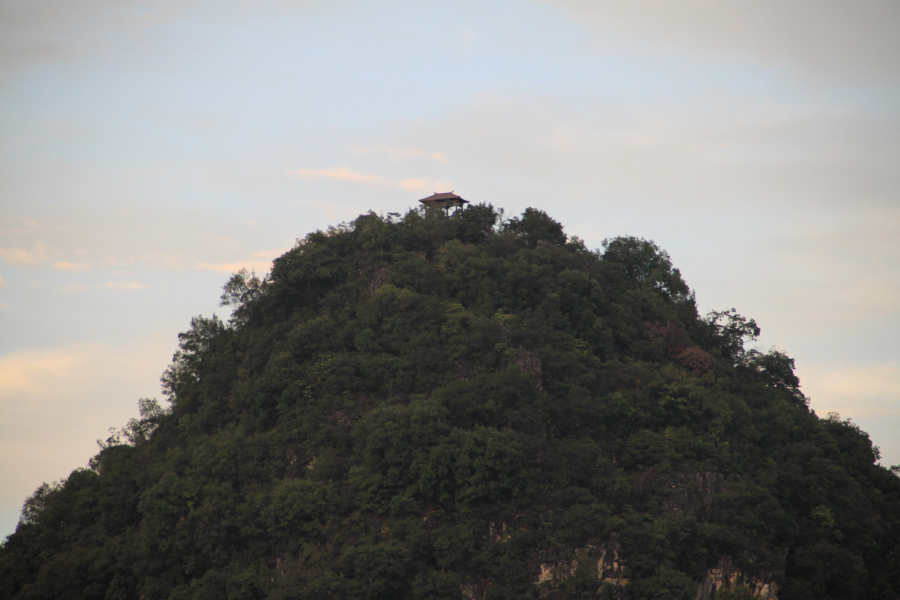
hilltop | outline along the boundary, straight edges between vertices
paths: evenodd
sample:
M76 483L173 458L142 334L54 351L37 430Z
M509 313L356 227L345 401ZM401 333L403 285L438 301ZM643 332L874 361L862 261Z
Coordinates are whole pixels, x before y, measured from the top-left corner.
M91 463L57 485L43 485L27 501L17 530L0 546L0 598L11 599L444 599L561 598L678 599L742 598L895 600L900 594L900 477L876 464L878 456L867 435L851 422L811 412L788 354L748 349L760 331L755 321L730 310L698 315L694 294L666 253L649 241L631 237L608 239L600 250L591 250L542 211L531 209L509 220L490 205L471 205L450 215L435 209L361 216L350 223L309 234L275 262L270 276L239 272L225 284L222 302L234 310L228 319L194 317L162 379L167 402L141 400L141 416L105 441Z

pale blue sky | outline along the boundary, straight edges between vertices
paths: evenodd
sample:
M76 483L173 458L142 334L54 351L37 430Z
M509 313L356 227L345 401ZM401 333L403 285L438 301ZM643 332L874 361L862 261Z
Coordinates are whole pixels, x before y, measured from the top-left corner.
M870 431L889 465L900 459L900 198L900 5L893 1L660 0L449 2L261 2L0 0L0 481L0 536L13 530L23 499L43 481L62 478L96 452L95 440L136 414L137 397L160 395L158 380L191 316L215 312L221 286L231 272L245 265L262 271L300 236L367 211L403 211L431 192L453 189L473 202L488 201L514 214L531 205L545 210L594 248L606 237L638 234L668 249L705 310L734 308L762 325L761 348L778 347L796 358L803 386L817 413L837 410Z

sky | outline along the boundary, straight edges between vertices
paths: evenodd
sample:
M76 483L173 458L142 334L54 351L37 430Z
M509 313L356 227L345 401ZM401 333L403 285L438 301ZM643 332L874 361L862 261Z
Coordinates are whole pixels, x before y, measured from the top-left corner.
M42 482L62 479L97 452L96 441L136 416L139 397L161 397L159 381L193 315L229 314L218 305L222 284L241 267L265 273L273 260L307 234L367 212L404 212L430 193L453 190L472 202L490 202L514 215L531 206L542 209L595 249L607 238L629 234L653 240L667 252L695 292L701 312L734 308L763 329L755 348L783 350L795 359L803 390L818 415L837 412L869 432L886 465L900 464L900 163L900 6L895 0L519 0L431 2L132 0L0 0L0 482L0 539L15 529L23 502Z

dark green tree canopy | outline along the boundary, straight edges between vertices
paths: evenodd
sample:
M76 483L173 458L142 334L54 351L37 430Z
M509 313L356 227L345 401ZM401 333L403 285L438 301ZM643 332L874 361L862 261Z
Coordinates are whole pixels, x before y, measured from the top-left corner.
M109 436L89 465L57 484L41 486L25 503L21 523L0 548L0 599L231 599L669 598L894 599L900 594L900 478L876 464L879 454L863 431L836 415L822 420L809 410L789 355L753 349L758 324L732 310L698 315L694 294L666 253L652 242L634 237L610 238L599 251L590 250L543 211L531 208L508 220L490 205L470 205L452 214L421 210L383 216L368 213L349 223L309 234L276 261L269 276L238 272L225 285L221 303L233 310L229 319L194 317L161 381L168 405L142 399L141 416Z

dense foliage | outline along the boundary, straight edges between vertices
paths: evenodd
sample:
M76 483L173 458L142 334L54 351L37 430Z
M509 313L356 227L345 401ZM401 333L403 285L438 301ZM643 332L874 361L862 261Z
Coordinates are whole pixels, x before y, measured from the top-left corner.
M868 436L847 420L821 419L809 410L788 355L746 349L759 332L755 322L728 310L699 317L691 291L664 252L647 240L617 237L592 252L540 210L507 220L490 206L477 205L447 216L437 211L362 216L351 223L309 235L278 260L266 278L240 272L226 284L222 302L235 308L230 321L195 317L162 381L170 406L142 400L140 418L109 438L89 465L59 484L42 486L26 503L18 529L0 548L0 598L76 599L448 598L693 598L713 569L728 563L748 582L773 582L781 599L896 599L900 593L900 479L879 465ZM720 598L751 598L750 584L718 592Z

